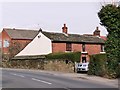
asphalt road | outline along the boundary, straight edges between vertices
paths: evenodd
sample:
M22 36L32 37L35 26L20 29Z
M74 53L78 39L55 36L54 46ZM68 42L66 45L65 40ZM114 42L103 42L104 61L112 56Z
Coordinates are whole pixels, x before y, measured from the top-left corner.
M91 80L90 82L90 80L82 79L76 80L78 79L68 77L64 77L59 75L55 76L57 75L41 72L36 72L24 70L23 71L21 70L15 70L3 69L2 72L2 88L50 88L48 89L53 88L63 88L65 90L72 90L69 88L116 88L116 87L109 85L108 85L104 83L96 82Z

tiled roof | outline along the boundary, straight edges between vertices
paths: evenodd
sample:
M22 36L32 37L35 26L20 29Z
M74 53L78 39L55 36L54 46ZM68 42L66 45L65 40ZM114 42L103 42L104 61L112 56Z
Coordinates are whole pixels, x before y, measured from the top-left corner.
M97 43L95 44L99 43L103 44L104 42L104 40L102 38L94 36L81 35L77 34L68 34L60 33L48 32L42 31L42 33L50 39L55 42L67 42L82 43ZM12 39L33 39L39 32L35 30L30 30L16 29L10 29L6 28L8 29L4 29Z
M104 40L99 37L95 36L88 36L76 34L69 34L59 33L45 32L43 31L42 33L46 36L53 41L54 41L58 42L56 41L61 42L68 42L81 43L95 43L98 44L96 43L100 44L98 43L104 44Z
M35 30L25 30L21 29L23 30L19 29L10 29L6 28L8 29L4 29L12 39L33 39L39 32Z

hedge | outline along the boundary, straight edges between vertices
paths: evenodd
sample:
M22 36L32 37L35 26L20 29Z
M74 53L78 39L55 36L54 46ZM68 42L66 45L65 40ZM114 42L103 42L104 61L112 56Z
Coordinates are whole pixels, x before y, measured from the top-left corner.
M88 73L90 75L95 75L104 77L106 74L106 70L107 58L106 54L99 54L95 55L91 55L90 58L89 68Z
M53 60L56 59L71 60L73 62L79 62L80 61L81 53L82 52L68 52L64 53L60 52L62 53L53 53L46 55L46 59L50 60L53 59Z
M90 57L90 61L89 66L88 75L95 75L108 78L115 78L119 77L120 73L119 71L115 73L109 74L110 70L108 67L109 63L108 65L107 56L106 54L97 54L95 55L91 55ZM119 68L120 70L120 67L114 66L115 68ZM111 64L111 68L113 71L113 67L112 69L113 66Z

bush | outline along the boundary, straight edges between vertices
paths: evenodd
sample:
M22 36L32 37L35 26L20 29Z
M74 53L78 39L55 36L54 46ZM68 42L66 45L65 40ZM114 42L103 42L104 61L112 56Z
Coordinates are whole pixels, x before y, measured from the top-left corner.
M114 63L116 63L116 62L112 61L110 64L110 61L108 59L106 54L95 54L97 55L92 55L90 56L90 60L88 74L91 75L95 75L104 77L109 78L118 78L120 75L120 65L119 67L118 62L117 62L116 66Z
M109 77L110 78L116 78L120 77L120 69L119 62L115 60L108 60L107 70L107 74Z
M70 60L73 62L79 62L80 61L81 53L82 52L67 52L65 53L53 53L46 55L46 59L50 59L48 60L54 59L52 60L57 59Z
M106 70L107 58L106 54L98 54L94 55L91 55L90 58L89 68L88 73L90 75L95 75L104 77L106 74Z

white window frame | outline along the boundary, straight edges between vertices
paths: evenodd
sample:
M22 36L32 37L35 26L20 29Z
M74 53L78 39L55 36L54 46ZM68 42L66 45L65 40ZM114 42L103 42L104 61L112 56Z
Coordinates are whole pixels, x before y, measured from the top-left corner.
M3 43L3 47L5 48L9 47L10 43L9 44L9 40L4 40Z

